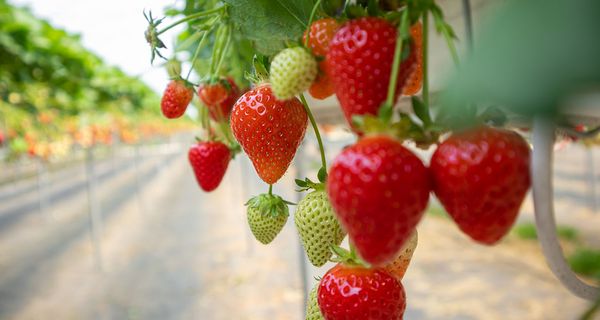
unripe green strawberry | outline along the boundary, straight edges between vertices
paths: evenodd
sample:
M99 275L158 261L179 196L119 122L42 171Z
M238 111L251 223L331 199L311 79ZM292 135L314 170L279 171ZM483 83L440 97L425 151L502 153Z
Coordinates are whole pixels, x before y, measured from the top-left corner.
M319 284L318 282L310 292L308 302L307 300L306 316L306 320L325 320L320 310L320 308L318 304L317 294L318 292Z
M334 215L333 209L328 199L327 193L321 189L310 193L298 203L297 209L295 215L295 222L296 226L309 260L313 265L319 267L325 264L331 258L332 252L330 249L331 245L339 246L345 236L345 232L342 229L337 219Z
M304 48L299 47L284 49L275 56L271 64L270 71L270 80L273 91L277 99L282 100L288 100L308 89L317 76L318 70L317 60Z
M251 199L247 203L247 217L249 226L253 234L258 241L264 244L270 244L282 229L287 221L289 215L289 211L287 205L282 198L276 195L268 194L262 194Z

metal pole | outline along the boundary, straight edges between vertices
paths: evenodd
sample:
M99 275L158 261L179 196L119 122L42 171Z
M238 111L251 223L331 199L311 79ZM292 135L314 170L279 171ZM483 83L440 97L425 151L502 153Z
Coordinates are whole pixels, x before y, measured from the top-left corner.
M470 0L464 0L462 1L463 5L463 16L464 20L466 37L469 51L473 49L473 35L472 16L471 5Z
M590 188L590 193L592 209L594 213L598 213L598 207L599 207L597 194L596 183L596 178L597 180L595 166L594 147L591 146L587 148L588 168L589 168Z
M96 268L99 272L103 272L103 264L101 246L102 225L100 204L97 198L97 178L95 172L94 148L92 147L86 149L86 173L89 213L89 222L90 231L94 254L95 264Z

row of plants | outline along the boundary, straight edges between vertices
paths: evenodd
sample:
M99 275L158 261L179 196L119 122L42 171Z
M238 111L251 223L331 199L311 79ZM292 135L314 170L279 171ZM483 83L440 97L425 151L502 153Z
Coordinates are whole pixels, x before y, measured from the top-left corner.
M166 135L178 130L189 128L189 122L183 121L178 124L168 124L152 106L158 103L159 97L141 80L127 75L117 68L109 66L101 59L82 46L79 36L69 34L36 17L26 8L15 7L4 0L0 0L0 145L8 150L8 160L14 160L26 155L49 159L66 157L75 146L89 147L95 144L110 144L116 141L131 143L156 135Z

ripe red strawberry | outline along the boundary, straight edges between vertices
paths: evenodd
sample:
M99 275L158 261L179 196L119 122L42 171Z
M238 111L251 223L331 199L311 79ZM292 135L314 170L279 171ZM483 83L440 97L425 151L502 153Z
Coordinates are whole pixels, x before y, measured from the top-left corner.
M396 42L397 32L395 27L384 19L371 17L352 20L345 24L336 34L330 44L329 51L327 55L328 71L334 85L336 94L349 124L353 115L376 114L382 104L386 99ZM401 63L398 77L396 93L400 95L407 79L413 71L415 62L414 45L412 45L409 56Z
M287 170L306 131L308 118L301 102L296 98L280 101L275 98L270 85L266 84L257 87L247 92L238 99L233 108L231 116L231 127L235 137L251 160L260 178L268 184L273 184L279 180Z
M318 303L325 320L346 320L350 319L373 320L398 320L402 319L406 306L406 299L404 289L401 283L392 276L382 269L369 269L364 267L347 265L340 263L326 273L322 279L318 291Z
M339 23L335 19L331 18L325 18L314 21L311 25L309 30L310 34L308 45L312 52L315 56L325 56L329 50L329 46L331 41L340 27ZM303 44L306 40L307 34L306 35L306 31L303 36Z
M223 79L218 81L214 83L206 84L201 85L198 90L198 94L200 99L205 105L209 106L213 106L218 104L226 99L228 91L225 84L222 81L227 81Z
M161 103L161 109L164 116L170 119L179 118L184 114L193 97L194 92L193 87L183 80L179 79L177 80L172 80L168 85L165 91L164 91Z
M405 86L402 93L409 96L415 95L421 90L423 78L423 59L422 40L423 42L422 33L422 26L421 22L418 22L410 28L410 32L415 48L415 56L416 60L415 65L416 65Z
M530 186L530 148L523 138L515 132L487 127L480 127L467 131L453 134L437 148L431 160L431 170L434 182L434 190L436 195L462 231L478 242L490 245L500 240L510 229L516 218L524 198Z
M196 177L197 181L202 189L207 192L210 192L218 187L226 171L231 158L231 153L229 148L223 143L214 141L209 141L207 142L200 142L190 148L188 153L188 157Z
M201 100L208 108L210 117L215 121L225 121L229 118L231 110L240 95L240 90L232 78L228 77L220 80L215 84L210 85L206 84L200 85L198 90L198 94Z
M427 170L420 159L394 139L386 136L365 137L354 145L346 149L335 159L330 172L327 189L334 210L361 257L372 265L382 266L394 259L405 242L410 237L421 218L428 202L430 189L430 178Z

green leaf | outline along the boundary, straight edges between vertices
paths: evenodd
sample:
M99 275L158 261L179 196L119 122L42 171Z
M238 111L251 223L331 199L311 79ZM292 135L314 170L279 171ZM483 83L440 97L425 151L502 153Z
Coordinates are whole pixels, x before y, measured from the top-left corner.
M510 0L493 16L487 19L487 26L478 33L480 37L475 39L473 53L465 58L460 68L454 76L450 78L450 84L441 96L440 102L441 110L459 116L473 104L493 104L509 108L513 112L529 117L539 114L554 115L570 105L564 105L564 101L577 92L600 85L600 44L598 40L600 1L594 0L559 0L555 1L533 0L526 1Z
M299 39L306 28L314 2L311 0L296 0L292 1L284 0L222 0L230 5L229 12L232 21L242 37L252 41L259 52L266 55L272 55L284 48L287 41L291 41Z
M321 7L324 12L329 16L336 17L340 15L343 11L345 3L345 1L343 0L323 0L321 3Z
M359 5L347 5L345 9L345 15L350 19L354 19L362 17L365 17L369 15L366 8L363 7Z
M308 186L308 183L306 181L299 179L295 179L295 183L300 187L304 188Z

